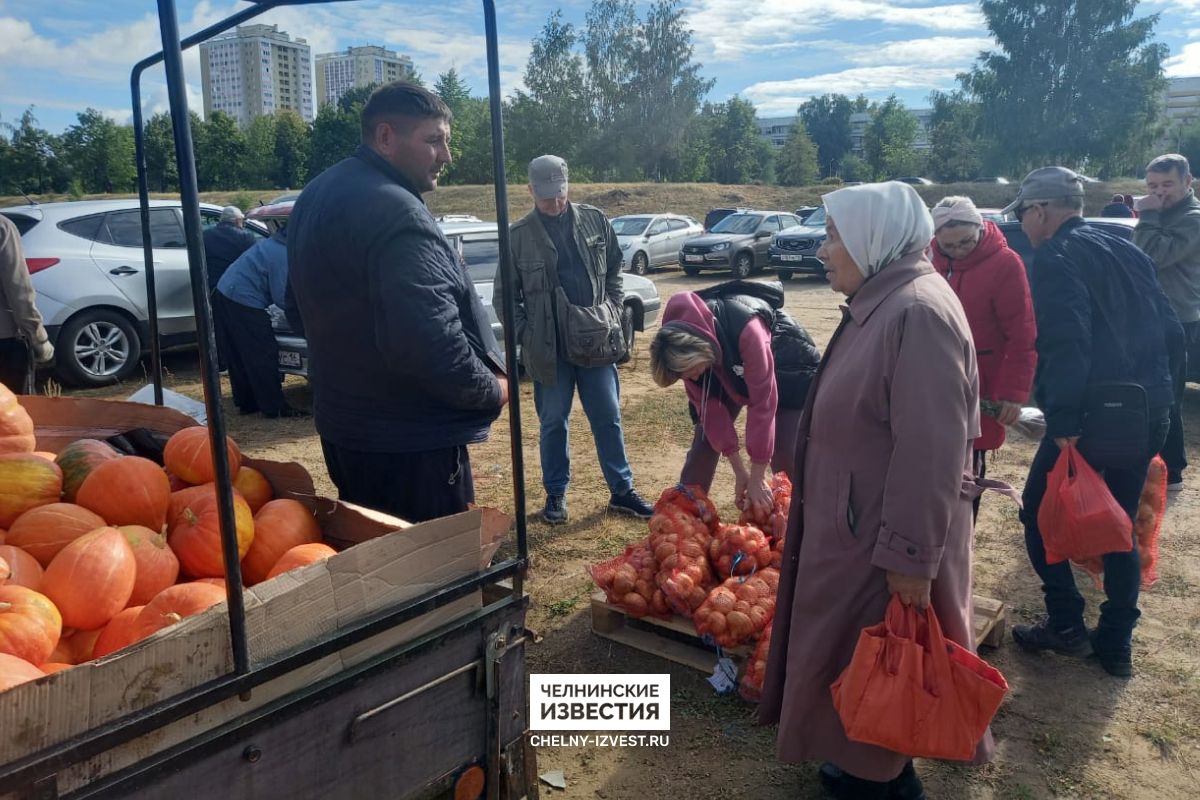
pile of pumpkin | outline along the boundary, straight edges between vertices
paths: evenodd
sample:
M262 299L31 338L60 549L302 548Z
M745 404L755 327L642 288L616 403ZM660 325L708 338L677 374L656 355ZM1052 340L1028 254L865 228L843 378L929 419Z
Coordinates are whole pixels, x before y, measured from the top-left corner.
M115 652L226 600L215 475L207 427L181 429L165 444L163 467L145 458L121 454L104 442L85 438L66 445L57 455L34 451L33 423L12 394L0 384L0 692L26 681ZM230 438L226 449L234 482L235 526L244 584L253 585L281 573L334 555L335 551L323 542L315 517L301 502L274 498L271 486L261 472L241 464L241 452Z
M594 581L605 593L608 601L635 617L667 617L678 615L691 619L699 636L721 647L730 648L758 642L747 675L761 686L776 598L792 486L786 474L778 473L771 480L773 503L768 514L742 513L737 525L723 524L713 503L699 487L680 485L666 489L655 504L648 538L627 547L624 554L592 566L589 571ZM743 695L757 699L757 687L743 687Z

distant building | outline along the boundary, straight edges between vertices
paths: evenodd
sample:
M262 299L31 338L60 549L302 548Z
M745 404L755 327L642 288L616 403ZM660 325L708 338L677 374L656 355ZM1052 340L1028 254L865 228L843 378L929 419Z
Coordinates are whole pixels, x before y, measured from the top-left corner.
M785 117L757 118L757 124L760 137L767 139L776 147L782 147L786 141L796 123L796 115Z
M314 119L311 50L304 39L292 39L275 25L256 24L237 27L234 32L221 35L200 45L203 100L206 117L216 111L226 112L244 128L256 117L291 109L308 122Z
M344 52L317 54L316 59L316 88L319 105L336 104L349 89L411 78L415 74L411 58L399 55L395 52L378 46L349 47Z
M1200 119L1200 76L1168 79L1167 87L1164 93L1163 118L1164 126L1163 139L1160 143L1160 149L1178 150L1181 132Z
M757 118L757 122L759 135L777 147L782 147L795 124L797 116L787 117ZM863 138L872 118L871 113L853 113L850 118L851 132L851 151L859 156L863 156ZM907 109L917 120L919 125L914 147L918 151L929 150L929 135L932 113L932 109Z

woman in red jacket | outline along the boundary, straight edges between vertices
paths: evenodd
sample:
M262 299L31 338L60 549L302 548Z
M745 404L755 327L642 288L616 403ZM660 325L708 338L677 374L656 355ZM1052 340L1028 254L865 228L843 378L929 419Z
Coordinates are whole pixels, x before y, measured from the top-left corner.
M984 408L981 437L975 441L975 465L978 478L986 476L986 451L998 449L1005 441L1005 427L1017 420L1021 406L1028 398L1036 367L1036 329L1028 282L1023 262L994 223L983 220L972 201L965 197L945 197L932 210L935 233L932 245L933 265L948 281L963 306L976 347L981 397Z

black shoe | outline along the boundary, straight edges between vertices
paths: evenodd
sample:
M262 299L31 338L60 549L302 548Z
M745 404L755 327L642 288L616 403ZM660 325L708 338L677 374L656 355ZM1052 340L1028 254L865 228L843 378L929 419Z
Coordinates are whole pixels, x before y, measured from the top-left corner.
M1063 631L1057 631L1050 627L1048 618L1034 625L1023 624L1015 625L1012 632L1014 641L1024 649L1031 652L1049 650L1063 655L1077 657L1086 657L1093 652L1086 628L1082 626L1067 629Z
M824 762L819 769L819 775L822 785L828 794L837 800L890 800L892 783L871 781L852 776L830 762Z
M649 519L653 514L653 507L634 490L631 489L623 494L613 494L608 505L608 510L631 515L643 519Z
M565 524L568 520L568 514L564 496L560 495L548 495L546 501L542 514L544 521L551 525Z
M1088 633L1093 654L1099 662L1102 668L1110 675L1121 678L1131 678L1133 674L1131 646L1103 647L1097 642L1097 631L1093 630Z
M898 777L889 782L889 789L888 800L926 800L927 796L916 772L912 760L907 763Z

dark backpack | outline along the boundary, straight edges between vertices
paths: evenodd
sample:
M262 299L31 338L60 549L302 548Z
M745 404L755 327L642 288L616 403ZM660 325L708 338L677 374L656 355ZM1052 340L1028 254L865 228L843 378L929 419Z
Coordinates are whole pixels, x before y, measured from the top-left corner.
M739 344L741 333L754 317L761 318L771 333L771 346L774 362L779 407L796 409L804 407L809 387L816 372L821 355L809 333L783 310L784 294L781 283L733 280L695 292L714 314L717 336L722 352L724 369L740 395L748 396Z

